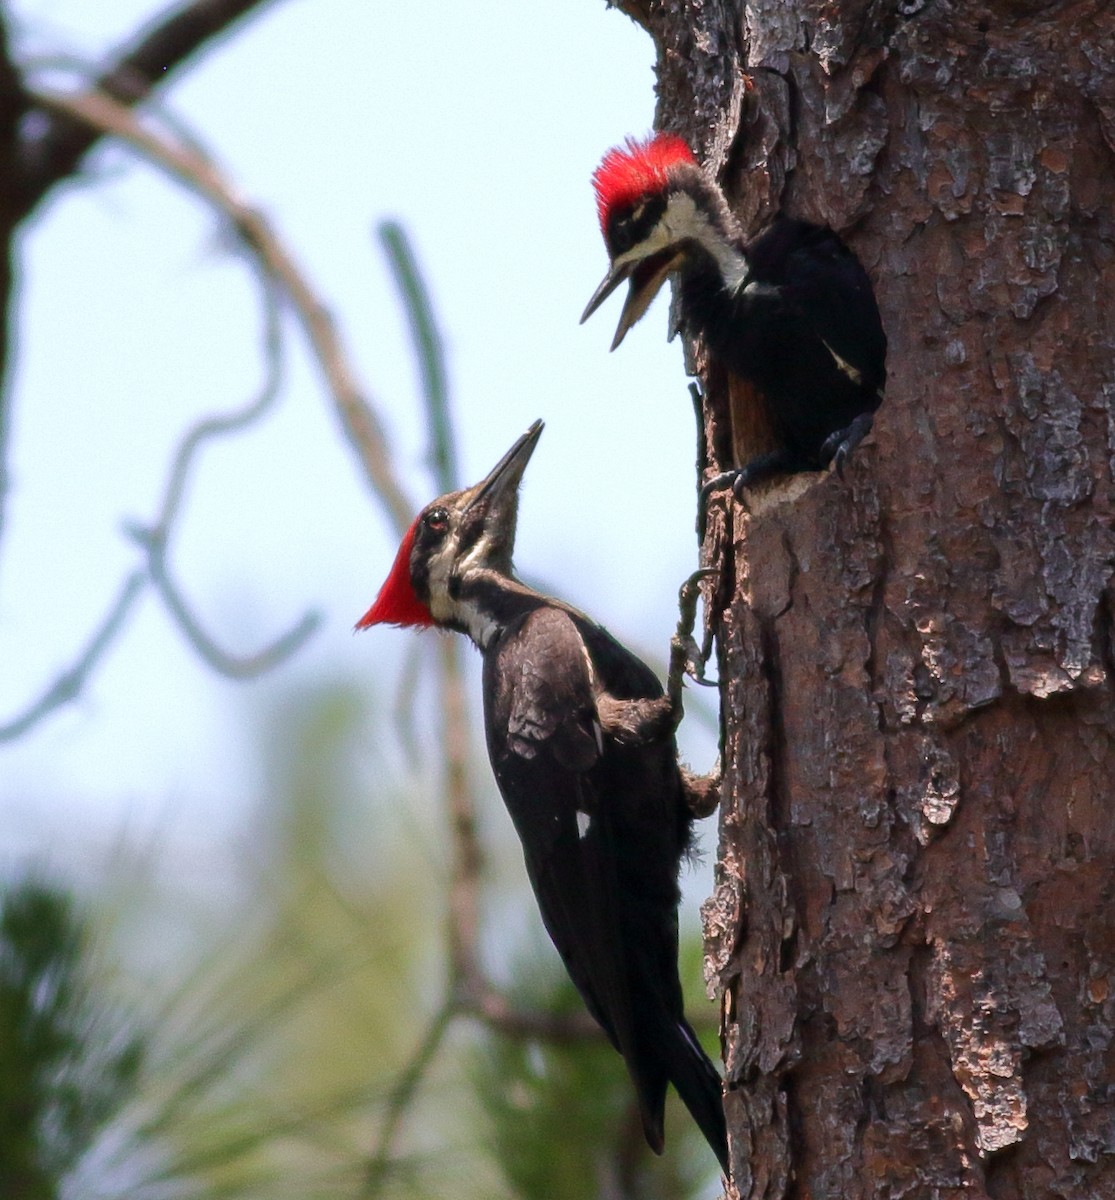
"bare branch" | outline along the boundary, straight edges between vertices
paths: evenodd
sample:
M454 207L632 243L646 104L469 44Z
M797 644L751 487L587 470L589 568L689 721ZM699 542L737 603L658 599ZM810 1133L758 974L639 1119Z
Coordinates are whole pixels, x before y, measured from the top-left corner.
M464 995L483 990L479 957L479 893L483 856L477 827L476 804L469 780L469 729L458 641L442 638L438 644L442 761L444 765L443 797L452 852L448 904L448 948L451 991ZM395 222L385 222L377 229L410 327L414 352L420 367L422 396L430 442L430 455L440 493L459 487L454 430L449 408L449 385L443 343L427 288L404 229Z
M442 716L442 759L444 767L444 800L452 850L448 905L449 962L451 987L468 991L480 977L479 943L480 933L480 888L483 857L478 831L475 799L468 779L469 731L460 662L460 646L457 640L439 639L440 697Z
M469 727L461 667L460 646L456 640L442 639L438 644L444 801L452 851L448 904L448 949L451 992L467 995L484 991L479 954L480 920L480 890L483 856L477 825L476 803L469 780ZM448 379L443 347L429 295L404 229L397 224L385 223L378 229L410 326L415 355L420 365L422 395L430 441L430 459L434 465L439 491L446 492L459 486L454 430L449 408Z
M387 1100L386 1109L376 1148L368 1160L360 1195L367 1198L378 1194L384 1184L390 1163L392 1147L398 1127L405 1116L427 1071L432 1064L454 1014L452 1002L443 1003L430 1022L426 1032L408 1063L400 1073Z
M287 632L263 649L250 656L236 657L221 649L199 624L167 570L165 541L144 535L138 530L132 530L137 542L146 547L148 569L151 581L162 598L169 612L193 649L212 669L227 677L241 680L253 678L274 668L297 651L320 625L320 613L308 612Z
M127 530L146 553L150 578L176 623L197 654L215 671L230 678L245 679L267 672L295 653L321 624L319 614L306 613L294 627L256 654L238 658L221 649L196 619L172 576L167 563L169 539L181 508L191 470L205 442L243 430L263 417L278 398L282 381L281 322L271 277L260 273L264 319L264 380L257 395L238 411L210 416L197 422L183 437L172 463L160 515L154 525L146 529L133 523Z
M413 705L414 695L421 677L427 645L424 639L411 639L406 648L392 702L392 724L408 764L416 770L423 759L423 751L418 737Z
M10 480L8 465L8 447L11 424L11 389L6 385L10 319L9 308L12 296L11 244L18 218L15 212L0 214L0 238L7 249L0 260L0 540L5 532L7 503ZM28 106L20 76L10 56L8 41L8 21L6 9L0 9L0 169L6 179L18 179L19 120Z
M603 1031L584 1009L569 1013L557 1013L513 1007L506 998L490 985L484 983L472 994L467 994L461 998L459 1011L481 1021L492 1030L515 1040L542 1041L554 1044L566 1044L603 1039Z
M94 88L128 107L142 101L162 82L242 19L266 6L271 0L196 0L192 3L181 4L151 21L135 38L130 49L117 51L114 62L98 76ZM33 207L52 186L73 174L83 158L106 131L76 114L52 109L44 127L24 146L27 208Z
M77 698L104 654L121 631L147 581L144 572L138 571L131 574L124 582L116 599L77 661L61 673L39 698L22 713L0 726L0 742L15 740L27 732L57 708Z
M431 461L439 494L461 487L449 408L449 390L443 343L427 288L405 229L398 222L388 221L380 224L377 231L408 319L415 355L418 360L431 443Z
M219 648L197 621L170 575L167 564L167 548L175 522L179 516L192 466L205 441L241 430L262 417L278 397L282 375L280 316L270 277L261 273L264 326L264 379L257 395L239 411L202 419L185 434L174 457L158 519L152 527L128 526L129 535L142 547L147 559L147 577L161 596L169 612L200 657L219 673L238 679L250 678L269 670L298 649L313 632L321 618L309 613L292 629L257 654L236 658ZM124 630L126 619L146 580L143 572L135 572L125 582L118 597L85 650L26 711L0 727L0 741L15 740L57 708L75 699L115 638Z
M383 504L396 531L401 534L408 525L414 508L394 475L380 418L360 386L330 314L287 248L279 240L264 217L235 191L209 158L176 139L148 128L125 106L100 92L69 94L36 90L33 97L44 107L74 117L115 136L179 180L231 221L236 231L290 301L325 378L344 431L361 464L374 495Z
M257 395L239 410L225 414L217 414L201 419L183 437L173 459L160 514L149 534L166 542L169 530L176 520L183 500L190 471L201 448L206 441L243 430L264 416L278 398L282 381L281 321L274 289L268 277L264 276L260 279L264 320L263 338L264 378Z

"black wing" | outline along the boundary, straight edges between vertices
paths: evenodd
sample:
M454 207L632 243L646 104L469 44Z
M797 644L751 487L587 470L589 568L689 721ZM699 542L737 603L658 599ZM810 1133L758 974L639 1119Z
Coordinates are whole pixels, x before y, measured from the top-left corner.
M641 958L646 948L631 946L617 866L623 850L616 825L622 820L623 798L608 793L605 739L596 717L592 674L586 647L571 617L559 608L539 608L505 636L484 663L488 746L497 781L522 843L528 873L545 926L585 1004L626 1061L639 1094L648 1140L660 1151L666 1070L646 1060L633 1004L647 1002L632 995L631 964ZM676 980L676 931L670 968Z
M809 330L833 352L862 373L864 390L877 391L885 382L886 338L870 281L860 261L835 232L827 228L784 217L776 220L749 248L754 280L775 286L802 331Z
M832 230L799 222L787 222L795 227L800 238L786 259L785 286L787 298L833 354L861 373L865 393L877 393L884 387L886 340L871 284L860 261Z
M720 325L710 308L710 343L732 372L755 386L762 395L782 454L778 470L816 469L826 465L821 454L830 434L847 429L856 418L877 409L885 379L885 336L870 282L859 260L832 230L791 219L778 217L748 248L750 281L719 314Z
M557 607L539 607L512 625L485 654L485 698L489 752L500 789L522 841L528 874L547 930L586 1005L623 1057L636 1089L645 1137L655 1152L662 1152L666 1082L673 1083L725 1168L728 1164L720 1077L685 1022L677 962L678 866L689 839L691 816L683 798L672 734L668 729L635 744L608 737L598 718L596 695L603 689L615 700L652 701L662 690L649 668L583 615Z

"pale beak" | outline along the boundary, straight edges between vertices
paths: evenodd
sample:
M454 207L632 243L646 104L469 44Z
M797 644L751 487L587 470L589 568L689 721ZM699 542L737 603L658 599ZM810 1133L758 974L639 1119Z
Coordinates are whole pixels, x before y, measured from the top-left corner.
M473 494L465 507L465 513L480 502L487 502L498 507L507 496L515 497L521 479L544 427L543 420L537 420L529 428L512 446L483 480L473 488Z
M581 318L582 324L625 279L630 279L629 290L610 350L614 351L621 343L627 332L641 319L669 275L679 267L685 252L678 250L668 250L635 262L627 262L613 267L592 296Z

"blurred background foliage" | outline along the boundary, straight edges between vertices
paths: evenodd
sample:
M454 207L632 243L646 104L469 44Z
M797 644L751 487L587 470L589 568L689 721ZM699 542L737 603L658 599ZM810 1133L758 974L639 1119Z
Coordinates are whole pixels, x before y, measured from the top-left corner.
M670 1101L667 1154L659 1160L646 1149L623 1063L601 1038L555 1043L506 1036L469 1018L442 1019L433 1054L416 1066L415 1055L437 1021L444 986L445 842L437 805L437 771L416 760L412 773L383 760L381 739L367 735L393 718L364 692L340 683L285 695L257 733L265 769L257 818L241 841L238 889L209 913L181 911L178 923L153 914L176 900L159 891L166 864L116 858L106 864L103 885L75 890L44 865L8 877L0 910L0 1191L5 1200L122 1200L452 1196L521 1198L628 1197L669 1200L716 1194L715 1162L681 1105ZM483 818L495 886L486 889L486 924L505 920L491 967L512 1002L529 1011L579 1013L581 1003L540 927L498 796L485 787ZM684 979L700 979L700 940L692 935L685 948ZM164 954L150 953L150 921L174 930ZM477 779L486 779L487 765L474 755Z
M123 828L114 847L91 846L64 869L45 852L6 854L0 868L0 1200L298 1200L414 1197L686 1200L718 1194L716 1162L676 1098L667 1113L667 1155L657 1160L645 1146L623 1062L601 1038L510 1037L455 1006L447 927L455 857L439 706L445 647L433 635L413 641L400 668L373 679L294 670L265 680L227 732L256 795L246 821L242 780L223 780L211 802L215 826L227 807L237 814L203 840L183 839L170 818L140 841ZM583 1014L582 1007L540 925L514 833L492 784L477 720L476 656L464 655L469 724L466 768L482 852L478 951L484 972L511 1005L533 1013ZM421 400L407 409L424 412L430 496L455 484L458 457L446 368L427 290L401 228L390 222L380 230L412 339ZM682 915L684 969L696 1026L711 1033L714 1012L700 995L700 925L691 905ZM180 704L173 677L181 661L148 655L164 703ZM652 564L673 577L657 517ZM650 585L624 598L626 610L667 593ZM119 757L137 754L136 743L120 741Z

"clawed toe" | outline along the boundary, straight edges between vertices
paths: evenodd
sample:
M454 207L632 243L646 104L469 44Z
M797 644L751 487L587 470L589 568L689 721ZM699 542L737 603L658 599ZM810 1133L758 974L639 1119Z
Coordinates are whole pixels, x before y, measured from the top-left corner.
M846 427L831 434L822 445L819 457L822 467L834 466L839 477L843 479L844 464L853 451L872 429L874 413L862 413Z

